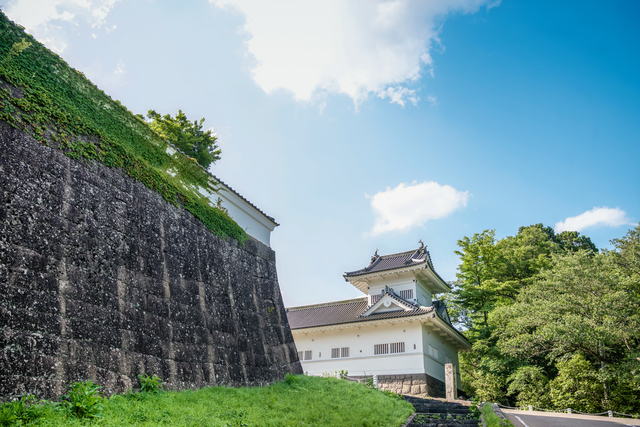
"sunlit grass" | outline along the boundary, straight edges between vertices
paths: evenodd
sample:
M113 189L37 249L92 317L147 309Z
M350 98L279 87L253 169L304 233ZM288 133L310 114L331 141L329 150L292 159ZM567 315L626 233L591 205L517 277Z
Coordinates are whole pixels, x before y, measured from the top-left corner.
M491 404L487 403L482 407L481 411L487 426L488 427L506 427L510 426L513 427L513 425L510 421L506 420L502 420L498 415L496 415Z
M46 419L41 418L33 425L48 426L77 426L90 424L105 426L219 426L223 427L250 426L350 426L401 426L414 409L409 403L356 383L336 379L302 376L290 376L288 380L264 387L243 387L239 388L215 387L179 392L168 392L157 394L140 393L114 396L105 401L103 418L92 422L71 417L62 411L51 411Z

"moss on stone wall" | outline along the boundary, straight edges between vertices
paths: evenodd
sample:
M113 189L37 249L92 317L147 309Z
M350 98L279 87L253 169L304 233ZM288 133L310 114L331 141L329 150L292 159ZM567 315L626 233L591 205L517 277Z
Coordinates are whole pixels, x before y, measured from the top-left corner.
M72 68L61 58L49 50L0 12L0 119L27 132L41 143L54 146L72 158L98 162L113 168L121 168L130 176L158 193L171 204L182 206L198 218L216 235L233 238L243 242L248 238L244 230L231 219L226 212L216 207L198 192L198 187L215 193L218 182L192 158L169 148L169 144L152 131L144 121L129 111L117 100L112 99L84 76L81 72Z

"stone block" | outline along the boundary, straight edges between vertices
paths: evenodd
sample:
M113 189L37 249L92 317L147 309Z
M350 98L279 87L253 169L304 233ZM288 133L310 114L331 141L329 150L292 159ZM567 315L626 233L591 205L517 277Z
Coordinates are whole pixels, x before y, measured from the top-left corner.
M274 250L252 239L243 246L212 234L186 210L168 204L158 195L119 171L98 164L70 159L51 146L45 146L0 121L0 326L0 347L13 349L0 362L0 398L23 391L34 390L43 398L58 398L69 382L94 378L109 393L138 388L137 374L159 375L172 390L218 384L237 385L262 384L283 378L286 372L303 372L296 359L293 338L287 324L277 279Z

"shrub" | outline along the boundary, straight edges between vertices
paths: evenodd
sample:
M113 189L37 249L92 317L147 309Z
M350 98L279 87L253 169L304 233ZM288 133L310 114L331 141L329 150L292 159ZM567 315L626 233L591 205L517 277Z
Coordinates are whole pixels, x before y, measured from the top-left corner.
M140 386L141 392L148 393L159 393L162 389L162 379L155 375L151 376L147 374L138 375L140 382Z
M471 405L469 407L469 417L473 419L480 419L481 414L482 412L479 406L480 403L477 397L473 397L471 401Z
M290 373L286 373L285 378L285 380L286 384L291 385L295 384L299 379L294 375Z
M0 408L0 426L9 426L13 424L18 420L18 417L16 416L14 404L17 402L8 402L3 404Z
M24 395L20 400L4 403L0 409L0 426L7 426L14 425L20 421L25 424L30 423L34 421L42 416L42 405L37 405L36 398L34 395Z
M101 418L104 407L103 399L99 390L101 387L89 380L84 383L80 382L73 384L68 387L68 393L63 398L63 405L71 415L80 418Z
M367 388L371 389L375 389L375 387L373 377L368 377L364 380L364 384Z

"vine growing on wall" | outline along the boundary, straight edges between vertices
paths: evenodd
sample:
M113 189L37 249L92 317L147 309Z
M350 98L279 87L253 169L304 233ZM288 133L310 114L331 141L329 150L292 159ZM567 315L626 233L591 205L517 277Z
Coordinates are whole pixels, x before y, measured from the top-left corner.
M147 123L126 109L118 100L114 100L86 78L83 73L72 68L60 57L49 50L0 12L0 120L26 132L41 143L57 148L71 158L99 162L109 167L122 169L131 177L160 194L168 203L185 208L203 222L216 235L237 239L241 243L249 239L243 229L223 210L214 205L201 191L215 193L218 187L217 181L193 159L173 149L152 130Z

